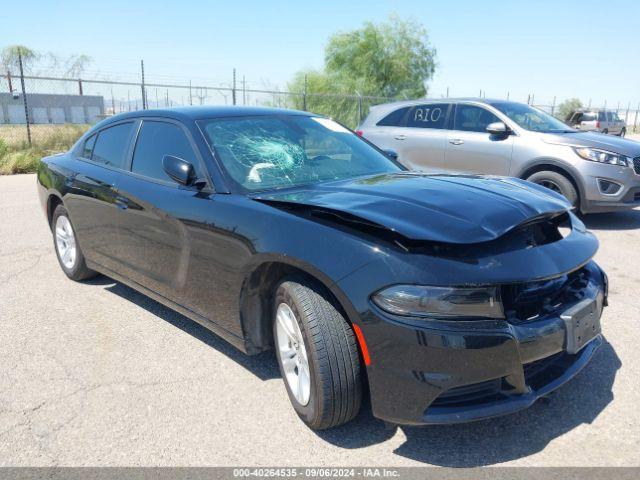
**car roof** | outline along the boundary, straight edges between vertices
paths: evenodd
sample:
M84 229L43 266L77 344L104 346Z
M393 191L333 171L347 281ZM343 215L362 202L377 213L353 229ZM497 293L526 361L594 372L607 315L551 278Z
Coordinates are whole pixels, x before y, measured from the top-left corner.
M225 105L219 106L192 106L142 110L127 112L108 117L105 123L109 123L130 118L151 117L165 117L184 120L197 120L229 117L252 116L285 115L302 115L309 116L314 115L308 112L289 109L262 107L230 106Z
M371 106L369 116L362 122L361 126L366 126L375 123L389 113L398 108L423 104L440 103L452 103L471 102L488 105L505 102L510 102L519 103L510 100L493 98L475 97L448 97L446 98L424 98L409 100L404 100Z

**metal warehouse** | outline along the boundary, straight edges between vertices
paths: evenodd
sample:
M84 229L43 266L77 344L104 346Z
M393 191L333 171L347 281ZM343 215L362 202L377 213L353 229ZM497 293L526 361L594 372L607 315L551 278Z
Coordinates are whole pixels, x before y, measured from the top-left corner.
M30 123L37 124L60 124L67 123L80 124L93 123L100 119L104 112L104 100L102 96L95 96L60 94L27 94L27 101ZM12 93L0 93L0 124L25 124L26 120L24 103L22 94Z

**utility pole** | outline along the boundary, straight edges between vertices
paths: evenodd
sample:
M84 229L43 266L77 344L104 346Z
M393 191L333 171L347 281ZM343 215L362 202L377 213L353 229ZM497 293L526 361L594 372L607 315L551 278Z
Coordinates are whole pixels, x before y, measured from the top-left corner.
M304 79L303 101L303 110L306 111L307 111L307 95L308 83L308 79L307 74L305 74Z
M232 94L232 104L235 105L236 105L236 70L234 67L233 71L233 75Z
M245 76L244 74L242 78L243 90L243 105L246 105L246 81Z
M141 62L141 84L142 102L142 106L143 110L147 109L146 95L145 86L145 82L144 63L142 59Z
M29 146L33 145L32 144L32 140L31 135L29 114L28 107L26 91L24 77L23 65L22 54L19 52L18 56L21 85L23 99L23 103L25 112L25 116L27 132L27 137Z

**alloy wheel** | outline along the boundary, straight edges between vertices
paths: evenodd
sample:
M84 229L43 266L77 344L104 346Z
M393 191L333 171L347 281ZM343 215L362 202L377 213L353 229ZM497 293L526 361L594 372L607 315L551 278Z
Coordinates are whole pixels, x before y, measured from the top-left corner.
M55 229L55 234L57 250L61 261L65 268L72 270L75 264L77 256L77 250L75 236L69 219L66 216L62 215L57 218Z
M303 406L307 405L309 401L311 388L309 363L306 348L301 330L295 315L291 308L285 303L281 303L278 307L276 313L276 340L280 361L288 387L298 403Z

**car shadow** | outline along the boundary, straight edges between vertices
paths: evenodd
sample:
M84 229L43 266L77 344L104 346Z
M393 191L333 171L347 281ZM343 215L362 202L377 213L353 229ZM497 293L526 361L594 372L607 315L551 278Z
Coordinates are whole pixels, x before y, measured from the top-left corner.
M589 230L630 230L640 228L640 210L637 209L619 212L599 213L584 215L580 218Z
M272 352L265 352L257 355L249 356L240 351L219 336L181 314L121 283L101 275L85 283L103 287L110 292L143 308L158 317L220 352L263 381L281 377L275 357Z
M591 423L613 399L612 387L621 362L611 345L605 341L593 359L577 377L549 396L538 401L530 408L514 414L472 423L446 426L398 427L406 437L405 442L393 452L398 455L427 464L451 467L472 467L492 465L529 456L542 450L554 439L585 423ZM320 438L342 448L361 448L387 440L397 433L397 429L387 429L384 423L373 418L370 408L365 408L353 422L338 428L317 433Z

